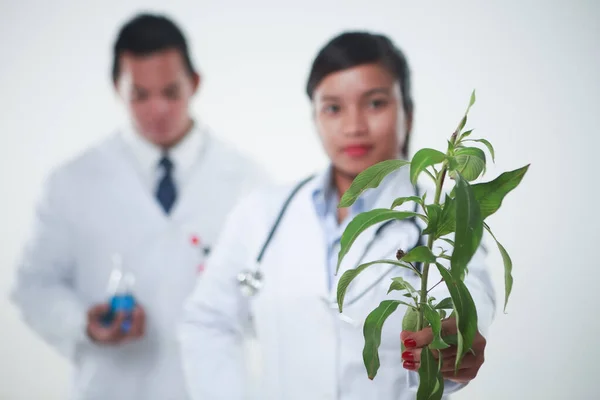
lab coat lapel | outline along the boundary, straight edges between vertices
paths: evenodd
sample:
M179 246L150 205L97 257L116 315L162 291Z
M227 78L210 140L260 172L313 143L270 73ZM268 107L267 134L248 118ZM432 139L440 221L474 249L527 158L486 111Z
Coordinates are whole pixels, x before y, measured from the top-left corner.
M140 171L140 167L136 162L135 158L122 134L117 135L114 142L119 156L116 161L120 164L115 165L115 170L119 172L119 179L122 178L128 180L127 188L133 188L127 193L139 193L140 197L139 202L128 198L128 201L137 208L141 208L140 211L145 215L150 216L158 221L160 221L164 224L168 223L169 215L165 214L153 193L145 184ZM174 206L177 207L177 201Z
M384 222L374 225L362 233L353 244L350 250L343 260L335 280L335 284L330 294L330 301L335 302L337 294L337 285L344 272L365 263L383 259L395 259L395 254L398 249L406 249L413 246L414 237L413 230L399 229L406 226L406 222L394 221L389 223ZM383 183L382 191L373 208L381 208L390 209L395 199L401 197L416 196L416 191L410 182L407 167L403 167L389 176ZM354 279L348 288L346 293L345 302L349 302L366 291L385 276L393 266L389 264L375 264L370 266ZM400 211L414 211L414 203L408 202L394 209ZM378 228L382 229L377 233Z

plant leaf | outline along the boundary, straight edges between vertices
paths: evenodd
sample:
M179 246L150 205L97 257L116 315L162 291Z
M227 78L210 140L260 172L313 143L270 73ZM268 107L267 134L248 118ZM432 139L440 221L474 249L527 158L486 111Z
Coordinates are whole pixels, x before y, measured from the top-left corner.
M465 127L467 120L467 115L465 114L463 118L462 118L460 123L458 127L458 132L461 132L464 127Z
M381 335L384 323L389 316L396 310L400 303L398 300L385 300L367 316L364 324L363 333L365 340L363 351L363 360L370 380L374 379L380 366L380 361L378 351L381 341Z
M446 314L447 314L445 310L446 309L437 309L437 310L439 314L441 319L444 320L446 318Z
M411 162L404 160L393 159L380 162L366 169L356 176L348 190L342 196L338 207L342 208L351 206L364 191L370 188L376 188L387 175Z
M427 211L428 223L427 227L422 231L422 234L427 235L433 235L435 238L436 232L437 234L438 227L442 213L442 209L440 205L436 204L431 204L426 206Z
M420 197L414 196L411 196L407 197L400 197L394 200L393 205L392 203L391 209L393 209L400 206L406 202L411 201L415 202L418 204L422 204L422 200Z
M448 297L439 302L434 308L437 309L452 309L453 307L453 303L451 298L449 297Z
M483 233L483 222L479 205L476 200L471 186L458 173L457 177L456 194L456 225L455 244L451 262L451 271L454 276L462 280L467 266L467 265L476 251L481 241Z
M411 162L410 171L411 182L416 185L419 174L428 167L442 162L446 159L446 155L440 151L428 148L425 148L418 151L413 157Z
M441 364L433 355L432 351L428 347L424 347L421 353L420 366L418 371L419 375L419 386L417 392L417 400L441 400L443 396L443 379L441 376Z
M463 176L463 178L470 182L477 179L485 169L486 161L485 153L481 149L474 147L468 147L464 148L459 148L455 153L454 160L456 160L456 164L453 169L451 176L455 178L456 171Z
M402 331L412 332L416 332L418 327L418 319L419 315L417 310L411 307L407 309L403 318L402 325ZM401 342L401 351L403 352L405 349L403 342Z
M504 311L506 314L506 309L508 302L512 289L513 284L512 269L512 261L508 253L501 243L498 241L488 225L484 223L485 227L495 241L502 256L504 267L505 293Z
M453 314L456 319L457 327L457 353L455 369L457 371L463 356L471 347L477 332L477 311L472 297L470 293L462 280L458 279L439 263L435 263L439 271L446 284L451 296L454 306L454 310Z
M486 146L492 158L493 162L495 162L495 154L494 149L490 142L488 140L484 139L470 139L465 141L469 141L482 143Z
M445 201L442 210L442 214L440 218L440 222L438 228L436 239L443 236L455 231L456 221L456 200L446 195Z
M436 257L427 246L418 246L411 250L400 259L400 261L409 262L417 262L432 263L436 261Z
M432 342L429 346L432 349L442 349L450 347L445 343L441 337L441 319L439 314L428 304L424 304L420 307L422 307L424 314L424 316L430 324L434 338Z
M473 131L474 130L469 130L464 132L463 132L461 136L462 140L463 139L467 137L470 136Z
M417 216L419 216L419 214L412 212L398 211L378 208L365 212L359 214L350 221L343 233L340 242L340 250L338 254L338 263L336 269L336 274L339 269L341 262L350 249L351 246L361 233L370 227L381 222L394 219L398 220L402 220Z
M402 326L402 330L404 331L415 332L417 331L418 323L418 312L417 310L413 308L408 308L410 309L407 309L403 318Z
M396 290L405 290L411 293L415 293L416 292L415 288L401 277L394 277L387 293L389 294L391 291Z
M468 114L469 109L475 104L476 100L475 89L474 89L471 94L471 95L467 112Z
M503 173L493 180L489 182L479 183L472 186L473 192L477 201L480 205L482 217L484 220L488 217L496 212L500 207L505 196L519 185L522 179L528 170L530 164L529 164L521 168Z
M378 260L373 262L364 263L353 269L350 269L344 272L344 273L340 278L338 282L337 291L337 299L339 311L342 312L343 310L343 302L348 288L351 282L362 272L371 265L384 263L385 264L390 264L409 269L413 272L416 270L411 266L401 262L394 260Z

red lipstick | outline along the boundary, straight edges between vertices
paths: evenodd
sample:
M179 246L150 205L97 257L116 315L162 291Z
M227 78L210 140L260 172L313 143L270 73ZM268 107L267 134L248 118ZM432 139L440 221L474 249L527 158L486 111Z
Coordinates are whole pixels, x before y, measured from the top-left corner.
M343 149L344 153L349 156L352 157L360 157L366 155L371 148L371 146L365 145L351 145L353 146L348 146Z

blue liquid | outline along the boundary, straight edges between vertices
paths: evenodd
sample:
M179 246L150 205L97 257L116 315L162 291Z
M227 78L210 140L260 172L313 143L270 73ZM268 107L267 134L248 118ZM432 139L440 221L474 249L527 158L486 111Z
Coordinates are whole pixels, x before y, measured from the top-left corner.
M125 295L117 295L112 297L109 302L110 306L110 311L102 319L103 325L108 326L113 322L118 312L124 312L126 316L125 320L121 323L121 331L125 333L129 332L131 328L132 320L132 313L135 307L135 301L134 297L130 293Z

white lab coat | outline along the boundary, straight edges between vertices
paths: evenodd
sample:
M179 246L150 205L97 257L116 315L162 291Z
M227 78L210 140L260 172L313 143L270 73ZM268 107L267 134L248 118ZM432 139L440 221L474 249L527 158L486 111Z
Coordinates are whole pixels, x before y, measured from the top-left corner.
M355 267L366 250L363 262L384 258L393 259L397 250L412 248L418 241L418 229L409 221L398 222L386 227L370 247L377 226L366 231L358 239L345 259L331 291L327 289L326 254L325 241L311 197L315 184L314 178L300 190L291 203L262 261L263 287L255 296L249 298L241 296L235 276L241 271L256 268L255 260L280 208L293 187L278 188L268 191L257 191L240 203L231 214L216 247L207 264L207 270L187 303L181 333L184 370L193 400L237 400L248 397L249 385L244 382L243 334L249 331L255 331L260 364L261 381L256 399L271 400L339 399L344 400L407 400L415 398L418 375L402 368L400 340L401 323L406 308L402 306L385 322L380 349L381 368L373 381L368 380L362 357L364 340L362 328L365 317L385 299L402 298L398 291L386 296L392 276L402 276L418 288L417 278L409 270L374 264L358 276L347 292L343 320L336 306L337 281L346 269ZM485 335L494 315L495 305L494 289L479 251L468 268L470 272L466 281L477 304L480 331ZM376 207L389 208L396 197L413 195L406 168L402 168L379 195ZM431 292L439 300L449 296L443 284ZM440 273L434 268L430 270L430 282L436 283ZM447 394L457 390L462 386L447 382ZM368 292L350 306L363 291ZM398 209L412 209L412 203ZM250 318L252 322L249 330L246 322Z
M227 214L241 195L267 178L258 165L207 131L203 138L205 142L184 186L178 188L178 200L167 217L132 163L132 158L123 135L114 135L54 171L48 181L35 215L35 225L18 268L13 300L22 312L25 322L47 342L59 350L72 361L74 368L72 400L182 400L187 399L176 337L176 326L181 314L183 301L193 287L197 274L202 270L207 251L212 247ZM134 273L136 279L134 294L147 313L146 335L142 340L117 346L103 346L92 343L85 333L86 312L90 306L107 300L107 285L112 266L111 256L120 252L125 267ZM200 242L194 246L192 236L197 236Z

